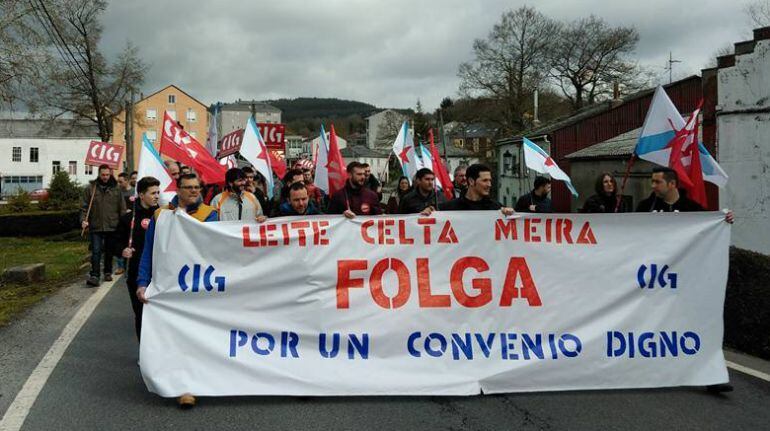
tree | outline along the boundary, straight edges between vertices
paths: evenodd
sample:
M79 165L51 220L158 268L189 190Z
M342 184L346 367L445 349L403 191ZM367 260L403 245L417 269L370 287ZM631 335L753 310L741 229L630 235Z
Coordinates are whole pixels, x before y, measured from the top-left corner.
M586 104L594 104L601 96L610 94L615 83L628 91L640 89L646 85L645 74L641 73L638 65L630 61L627 57L634 50L639 39L638 32L632 27L611 27L602 19L592 15L590 17L576 20L562 27L556 35L551 58L553 67L551 71L551 76L557 85L571 102L575 110L582 108Z
M761 27L770 26L770 0L758 0L748 4L745 8L745 12L754 26Z
M486 120L497 124L506 132L520 131L525 125L522 107L525 101L542 82L550 68L553 35L558 32L559 24L530 7L522 7L514 11L509 11L503 14L500 22L496 24L486 39L477 39L474 43L473 48L475 60L460 64L458 75L461 80L460 89L463 96L468 97L479 96L493 101L498 109L493 111L493 117Z
M5 105L13 105L14 101L20 98L27 84L41 79L39 66L50 63L51 56L47 50L41 48L44 40L34 24L35 10L28 1L20 0L2 0L0 4L0 109Z
M45 33L47 46L58 51L60 61L49 64L46 71L47 79L38 81L35 87L35 96L26 102L32 110L54 111L55 115L69 113L76 119L85 119L96 123L100 138L105 142L111 139L112 117L122 110L122 105L133 93L138 91L143 81L146 67L138 56L138 50L129 43L113 62L107 62L98 46L103 31L99 19L106 7L106 2L102 0L32 0L36 18Z
M391 110L387 110L384 115L384 120L380 123L378 127L374 146L378 148L391 148L406 118L400 114Z

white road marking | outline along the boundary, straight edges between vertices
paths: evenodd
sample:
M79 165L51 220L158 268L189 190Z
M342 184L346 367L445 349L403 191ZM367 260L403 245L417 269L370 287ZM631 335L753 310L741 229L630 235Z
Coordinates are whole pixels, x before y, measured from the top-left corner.
M0 431L16 431L20 430L34 403L45 384L71 342L99 304L120 277L116 277L114 281L102 284L88 299L81 307L63 329L61 334L54 343L28 378L8 409L0 422Z
M729 361L725 361L727 366L735 370L752 376L766 381L770 382L770 374L764 373L760 371Z

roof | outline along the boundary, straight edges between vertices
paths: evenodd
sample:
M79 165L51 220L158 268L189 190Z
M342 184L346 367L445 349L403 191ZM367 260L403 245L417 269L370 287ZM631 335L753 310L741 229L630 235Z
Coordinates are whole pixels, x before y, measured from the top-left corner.
M564 156L568 159L584 159L629 157L633 152L642 128L637 128L607 140Z
M188 97L192 99L196 102L205 107L206 105L177 86L173 84L171 84L145 97L136 103L140 102L149 98L157 94L162 92L170 87L172 87L180 92L184 94Z
M2 119L0 122L0 138L99 138L98 129L95 123L87 122L80 120L63 120L59 119L55 120L45 119Z
M245 111L250 112L252 104L254 105L257 112L262 112L281 113L281 110L269 104L263 102L242 100L240 99L235 102L231 103L226 103L221 105L221 111Z
M626 158L632 155L638 141L642 128L640 127L622 134L572 153L565 156L568 159L588 159L611 158ZM702 142L702 135L703 129L699 128L699 138Z
M496 141L496 146L506 145L512 142L520 141L522 136L530 136L547 135L564 128L611 110L631 101L652 95L657 87L652 87L624 97L618 100L611 100L587 106L568 116L556 120L544 126L526 131L515 136ZM685 81L694 80L700 80L701 78L695 74L684 79L663 85L663 89L675 86Z
M390 151L381 150L377 149L371 149L363 145L350 145L340 151L343 157L352 159L361 157L364 158L388 158L390 155Z
M460 124L454 125L453 129L447 134L453 137L474 138L492 137L496 135L498 129L486 126L482 123L475 123L466 125Z

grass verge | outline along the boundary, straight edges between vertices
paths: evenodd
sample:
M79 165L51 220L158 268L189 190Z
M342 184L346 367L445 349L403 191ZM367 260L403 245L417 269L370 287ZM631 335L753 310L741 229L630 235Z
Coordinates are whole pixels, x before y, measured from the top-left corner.
M22 265L36 263L44 263L46 267L46 281L32 285L24 285L8 283L0 285L0 326L5 325L25 309L38 302L49 294L78 279L84 272L79 269L88 250L88 242L79 238L79 231L54 237L40 238L0 238L0 274L7 268Z

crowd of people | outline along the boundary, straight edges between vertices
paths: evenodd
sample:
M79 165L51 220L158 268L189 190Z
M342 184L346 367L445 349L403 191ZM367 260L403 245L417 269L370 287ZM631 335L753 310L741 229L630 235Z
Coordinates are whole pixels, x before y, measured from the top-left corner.
M151 280L155 222L161 211L182 210L200 222L235 221L262 223L270 217L338 214L350 219L360 216L375 216L383 214L416 214L429 215L435 211L498 211L507 216L516 212L549 213L553 211L550 197L551 179L536 176L532 191L520 197L513 208L505 207L492 198L492 169L482 164L456 167L453 178L453 199L448 199L437 187L435 174L429 168L420 169L412 180L406 177L399 178L395 188L384 205L381 183L372 175L369 165L353 161L347 165L348 178L342 189L329 195L313 184L313 170L297 165L282 178L274 180L274 190L268 190L268 183L262 175L250 166L228 169L223 186L203 184L191 169L176 162L167 162L167 170L177 185L177 194L169 204L160 206L160 181L151 177L137 178L137 172L119 174L116 181L109 166L99 166L97 177L85 190L81 215L83 231L88 230L91 250L91 271L86 282L87 286L98 286L101 280L112 281L113 256L118 258L118 273L126 272L126 281L135 317L136 339L141 337L142 305L147 302L145 291ZM686 197L680 189L676 172L668 168L655 168L651 174L652 194L638 204L636 212L704 211L701 206ZM595 193L586 200L581 212L592 213L630 212L629 205L620 198L616 180L611 173L601 173L596 180ZM189 407L195 404L194 395L186 394L178 399L180 406ZM725 221L733 223L733 212L727 212ZM727 386L719 385L718 390L730 390Z

